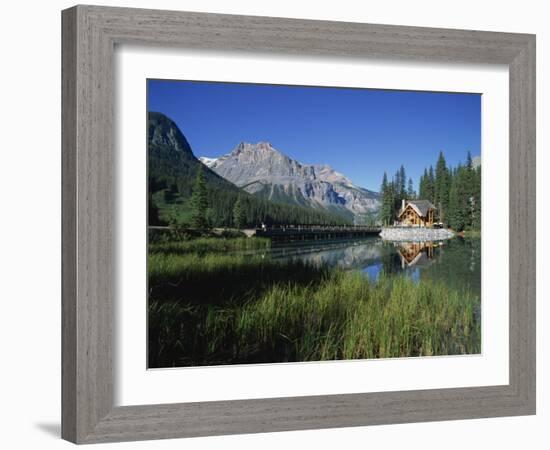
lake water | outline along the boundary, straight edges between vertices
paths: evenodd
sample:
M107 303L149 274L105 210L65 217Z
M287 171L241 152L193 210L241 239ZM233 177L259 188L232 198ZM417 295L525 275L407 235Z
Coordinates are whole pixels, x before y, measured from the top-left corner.
M260 252L263 256L279 260L302 260L314 264L326 264L340 267L347 270L358 270L373 280L382 274L403 274L415 280L428 279L446 282L448 286L459 290L468 289L479 295L481 283L481 239L467 239L456 237L450 240L420 243L390 242L377 237L373 237L351 241L340 241L308 242L280 245L274 244L269 250Z

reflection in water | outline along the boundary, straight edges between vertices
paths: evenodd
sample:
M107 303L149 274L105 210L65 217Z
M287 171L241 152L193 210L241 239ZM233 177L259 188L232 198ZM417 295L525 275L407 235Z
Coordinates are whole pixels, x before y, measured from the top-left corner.
M425 264L432 260L434 256L434 246L439 245L432 242L410 242L398 243L397 251L401 258L401 264L403 269L418 264Z
M380 259L383 245L380 239L372 238L355 241L347 241L317 245L274 247L271 250L271 256L276 259L293 260L299 259L315 265L322 265L337 266L346 269L359 269L368 264L374 263Z
M275 245L269 250L261 250L260 255L278 260L299 260L318 265L325 264L342 268L346 270L359 270L373 280L378 278L382 273L387 275L404 274L414 280L429 279L444 282L451 287L459 289L472 289L480 293L481 255L480 239L465 239L458 237L444 242L388 242L376 237L350 241L334 241L298 243L282 245Z

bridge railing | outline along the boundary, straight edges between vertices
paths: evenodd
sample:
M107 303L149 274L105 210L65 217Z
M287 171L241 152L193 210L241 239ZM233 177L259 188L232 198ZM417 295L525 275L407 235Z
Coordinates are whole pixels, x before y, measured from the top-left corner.
M336 232L340 231L345 232L355 231L359 232L380 231L382 227L374 226L352 225L339 225L335 226L325 225L274 225L270 226L258 227L256 231L265 232L282 232L286 231L293 232L307 231L328 232Z

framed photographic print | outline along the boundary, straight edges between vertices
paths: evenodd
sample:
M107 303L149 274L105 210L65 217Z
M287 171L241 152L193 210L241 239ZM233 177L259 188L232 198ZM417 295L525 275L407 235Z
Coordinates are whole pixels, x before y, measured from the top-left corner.
M148 79L147 83L148 123L148 368L386 358L481 353L481 94L380 90ZM241 136L261 138L265 135L287 147L292 156L266 141L242 141ZM197 149L226 148L201 157ZM435 158L438 145L447 148ZM389 178L385 168L396 168Z
M79 443L200 436L531 414L535 411L535 39L532 35L85 6L63 10L63 438Z

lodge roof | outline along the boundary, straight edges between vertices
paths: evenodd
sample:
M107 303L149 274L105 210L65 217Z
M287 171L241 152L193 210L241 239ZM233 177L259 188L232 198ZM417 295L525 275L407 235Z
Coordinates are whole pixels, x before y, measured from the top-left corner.
M435 209L435 207L430 201L426 200L411 200L406 203L405 208L399 214L400 217L409 205L415 210L420 217L426 217L429 210L431 209Z

